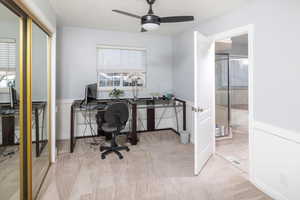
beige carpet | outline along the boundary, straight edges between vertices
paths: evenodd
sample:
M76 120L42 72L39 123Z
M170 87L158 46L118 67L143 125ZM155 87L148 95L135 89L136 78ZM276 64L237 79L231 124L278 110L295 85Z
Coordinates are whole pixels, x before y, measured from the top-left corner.
M0 200L19 200L20 186L20 164L19 159L20 155L19 152L19 148L18 144L13 146L3 147L2 146L0 150L6 152L14 151L16 153L11 156L6 157L0 156L0 171ZM35 152L35 143L32 146L33 153L32 164L32 178L33 186L32 184L33 192L33 196L37 196L36 195L44 177L45 177L49 164L48 146L46 146L41 155L37 159Z
M19 200L19 164L20 166L19 159L19 148L16 144L15 146L1 147L1 152L5 153L10 152L16 152L10 156L5 156L1 155L0 158L0 200Z
M124 160L119 160L116 155L110 155L104 160L100 160L100 154L97 148L92 148L87 144L85 139L78 140L75 153L61 152L59 157L57 163L52 166L39 196L39 200L150 200L259 200L270 199L246 180L241 172L226 161L218 156L212 157L203 171L200 176L193 176L194 157L193 150L193 145L183 145L179 143L179 137L175 134L169 131L164 131L160 132L144 133L140 135L140 143L136 146L130 146L131 152L123 152ZM60 150L67 150L68 143L60 142Z

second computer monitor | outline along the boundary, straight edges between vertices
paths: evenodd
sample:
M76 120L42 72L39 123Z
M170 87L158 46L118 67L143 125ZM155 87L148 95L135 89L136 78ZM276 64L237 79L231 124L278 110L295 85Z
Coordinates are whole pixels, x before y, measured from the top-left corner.
M85 91L85 102L86 104L92 101L97 100L97 83L93 84L90 84L86 86Z

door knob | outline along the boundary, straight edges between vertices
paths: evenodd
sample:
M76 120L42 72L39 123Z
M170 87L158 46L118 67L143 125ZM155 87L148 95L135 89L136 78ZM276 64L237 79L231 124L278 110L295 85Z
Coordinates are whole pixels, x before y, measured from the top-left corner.
M193 106L192 109L192 111L197 112L203 112L205 110L201 108L197 108Z

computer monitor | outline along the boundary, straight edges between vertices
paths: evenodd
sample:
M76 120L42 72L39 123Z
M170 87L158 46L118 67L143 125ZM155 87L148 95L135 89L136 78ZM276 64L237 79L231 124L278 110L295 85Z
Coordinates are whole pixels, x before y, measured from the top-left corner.
M85 104L87 104L92 101L97 100L97 83L93 84L90 84L85 87Z
M10 107L13 109L14 108L17 103L18 105L17 93L16 91L13 87L9 87L9 93L10 103Z

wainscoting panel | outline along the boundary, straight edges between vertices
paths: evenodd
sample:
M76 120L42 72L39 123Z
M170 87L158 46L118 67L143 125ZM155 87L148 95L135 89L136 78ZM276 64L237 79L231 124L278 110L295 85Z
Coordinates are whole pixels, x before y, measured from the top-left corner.
M252 155L253 160L252 162L253 172L252 179L253 183L266 193L275 199L282 200L300 200L300 139L300 133L298 133L283 129L267 124L259 122L254 122L254 129Z
M175 112L177 112L178 120L178 128L179 132L183 130L183 120L182 116L183 110L181 107L175 109L171 107L172 108L159 108L155 109L155 125L157 129L170 128L177 130L177 125L176 121ZM57 101L57 121L56 136L58 140L66 139L70 139L70 113L72 102L74 100L67 100L63 100ZM97 125L95 119L96 112L91 112L91 113L83 111L77 111L76 116L75 125L76 123L75 130L76 136L89 136L97 132ZM147 116L146 109L138 109L137 111L138 119L137 130L144 131L142 130L147 130ZM188 111L192 108L187 104L187 127L189 127L190 119L189 115L192 114ZM126 127L123 131L126 131L130 130L131 122L131 118L129 118L129 122ZM91 131L90 122L93 131Z

